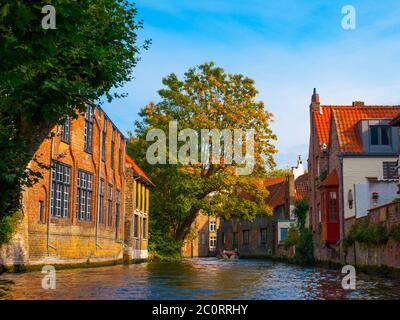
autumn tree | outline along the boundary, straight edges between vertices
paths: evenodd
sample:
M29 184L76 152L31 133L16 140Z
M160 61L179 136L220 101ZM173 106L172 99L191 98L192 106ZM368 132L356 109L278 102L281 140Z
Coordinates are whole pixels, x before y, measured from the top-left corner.
M125 0L56 0L42 1L14 0L0 3L0 223L3 216L11 214L19 208L21 189L34 183L40 176L29 170L27 166L41 142L48 136L51 129L57 124L61 124L67 116L76 117L78 113L84 112L88 101L96 101L101 97L105 96L110 100L121 95L113 93L112 89L120 87L132 78L132 68L137 64L139 51L150 44L146 40L141 46L137 45L137 32L142 26L142 22L136 19L137 10L133 4ZM45 16L42 12L42 7L46 4L53 5L56 13L56 29L43 29L42 20Z
M265 204L266 191L262 177L266 174L266 169L274 166L273 155L276 151L273 142L276 138L269 126L273 115L266 111L263 102L256 100L257 91L254 86L254 81L240 74L228 74L221 68L217 67L212 63L207 63L188 70L181 80L173 73L163 79L164 88L159 91L161 100L158 104L150 103L140 111L141 120L136 122L135 133L131 135L128 151L148 172L156 186L151 196L152 222L150 232L157 233L179 240L183 240L190 230L190 226L200 211L228 219L253 219L260 214L267 214L270 210ZM196 163L158 164L150 165L146 159L146 151L155 142L145 140L150 130L155 128L163 130L167 136L166 154L169 154L169 121L176 121L178 133L184 129L192 129L198 133L199 155L206 148L211 147L212 140L205 141L200 138L202 129L234 130L239 128L244 132L254 131L254 168L250 175L238 175L236 169L242 165L236 161L228 161L223 151L217 162L209 161ZM221 136L221 151L226 147ZM186 142L180 141L178 147L182 147ZM246 134L242 134L244 142ZM243 150L247 147L243 144Z

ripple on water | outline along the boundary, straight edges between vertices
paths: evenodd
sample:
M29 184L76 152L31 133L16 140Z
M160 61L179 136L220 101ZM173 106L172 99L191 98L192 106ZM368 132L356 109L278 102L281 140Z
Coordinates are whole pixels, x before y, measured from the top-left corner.
M2 274L0 282L0 299L169 299L173 300L180 299L396 299L400 298L400 280L362 274L357 274L357 289L353 291L342 290L341 284L342 274L334 270L315 268L306 268L264 260L248 260L244 259L229 261L209 258L205 259L185 259L174 262L157 262L119 266L84 269L61 270L57 271L57 290L45 290L41 288L41 282L43 275L39 272L20 274Z

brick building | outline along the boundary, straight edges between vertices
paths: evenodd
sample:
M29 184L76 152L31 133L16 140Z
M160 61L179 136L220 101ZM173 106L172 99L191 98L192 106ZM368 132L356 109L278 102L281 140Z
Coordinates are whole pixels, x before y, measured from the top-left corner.
M340 243L355 220L366 216L369 209L391 201L396 197L397 174L395 170L399 147L399 129L388 126L389 121L400 112L400 106L368 106L361 102L355 102L351 105L343 106L321 105L318 94L314 88L310 106L310 137L308 167L310 188L310 225L313 231L314 241L314 255L317 260L339 262L344 260L344 252L341 248Z
M100 107L89 105L85 114L79 115L77 119L68 118L65 123L52 129L52 137L44 140L35 154L35 158L48 168L40 168L34 160L29 163L30 168L41 171L43 178L36 184L23 192L22 202L24 215L18 232L9 244L3 245L0 249L0 265L31 265L49 263L60 264L113 261L122 260L124 251L124 232L125 206L132 207L131 201L136 200L126 196L125 169L140 171L136 168L131 168L125 162L126 139ZM148 189L143 189L146 207L142 220L148 223ZM148 178L142 173L140 183L147 183ZM129 185L129 191L134 186Z
M130 156L125 156L125 163L126 169L125 174L126 190L125 225L124 239L125 245L125 259L131 260L138 259L144 259L148 257L148 235L149 213L149 205L150 187L153 186L152 182L139 166L134 161Z
M200 212L191 226L191 231L186 237L184 241L183 245L181 249L181 256L186 258L199 257L203 257L212 256L216 254L217 244L217 231L220 225L220 219L217 217L209 215L205 213Z
M282 243L286 238L290 227L296 223L296 219L293 213L294 206L296 200L307 198L308 194L308 179L307 175L304 171L301 158L299 158L295 167L292 167L291 173L284 177L269 177L264 179L264 185L270 193L264 202L272 209L272 216L262 216L258 217L253 221L242 220L238 221L222 221L221 226L218 232L218 251L225 249L238 249L241 256L264 256L281 255L286 254L282 248Z

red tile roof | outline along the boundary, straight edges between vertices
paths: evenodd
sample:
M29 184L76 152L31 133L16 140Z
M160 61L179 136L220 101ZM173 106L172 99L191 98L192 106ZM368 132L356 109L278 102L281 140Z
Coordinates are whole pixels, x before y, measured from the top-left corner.
M308 173L305 173L297 178L295 181L295 198L296 200L307 199L309 198L309 186Z
M321 112L317 110L313 110L313 116L320 145L324 144L328 145L330 132L331 118L333 115L333 120L337 129L339 140L340 152L362 152L363 148L361 139L357 129L357 124L360 120L367 119L391 119L400 113L400 106L349 106L321 105Z
M339 185L339 181L338 174L335 168L326 178L322 181L321 186L326 186L324 187L333 186L337 186Z
M286 177L279 176L277 177L268 177L264 179L264 186L266 187L274 185L285 181L286 179Z
M151 184L153 184L149 178L146 174L136 163L129 155L126 155L125 157L125 161L128 166L132 169L145 181Z
M286 189L285 187L286 177L269 177L264 179L264 184L267 189L269 192L269 194L265 200L265 203L271 207L272 208L274 208L285 203L285 193Z

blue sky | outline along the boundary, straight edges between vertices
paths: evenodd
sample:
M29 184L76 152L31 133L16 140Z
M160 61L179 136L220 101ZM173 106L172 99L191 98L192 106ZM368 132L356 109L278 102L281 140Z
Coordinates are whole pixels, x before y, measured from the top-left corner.
M172 72L182 75L188 68L208 61L214 61L229 73L241 73L255 80L259 92L258 99L265 101L266 109L275 115L275 121L272 126L278 136L277 147L279 151L276 158L279 167L286 167L294 164L299 153L307 160L309 133L309 119L308 108L312 91L316 86L323 104L349 104L357 99L370 104L400 104L400 3L396 0L375 1L369 0L349 1L322 0L318 1L302 0L251 0L247 1L227 0L141 0L135 2L139 11L139 18L144 20L144 29L140 31L140 40L152 38L152 46L141 55L141 60L134 71L135 79L122 88L129 96L104 105L104 109L123 132L133 129L140 109L151 101L159 101L157 91L162 88L161 78ZM343 16L341 12L343 5L353 5L356 10L356 30L344 30L340 24Z

